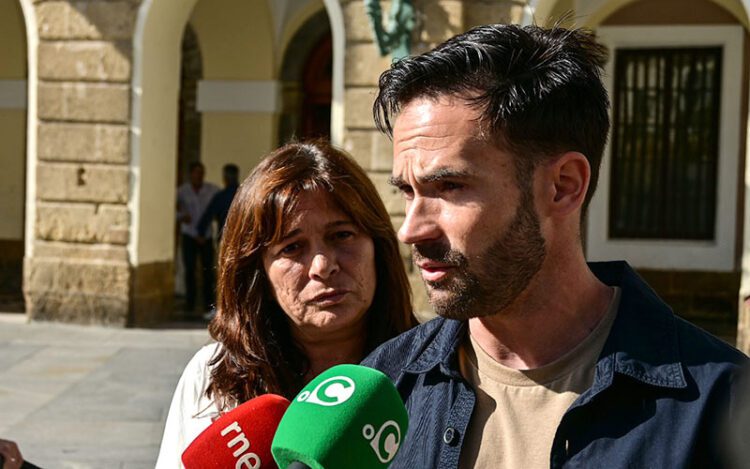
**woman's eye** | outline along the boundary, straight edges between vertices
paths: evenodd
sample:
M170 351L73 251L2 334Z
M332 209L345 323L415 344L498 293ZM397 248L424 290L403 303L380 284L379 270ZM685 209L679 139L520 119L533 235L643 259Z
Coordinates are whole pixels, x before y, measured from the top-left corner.
M334 238L338 240L343 240L348 239L354 236L354 232L350 231L340 231L335 233L334 234Z
M299 250L300 248L300 244L298 243L292 243L283 247L279 252L280 254L285 255L289 255L293 254Z

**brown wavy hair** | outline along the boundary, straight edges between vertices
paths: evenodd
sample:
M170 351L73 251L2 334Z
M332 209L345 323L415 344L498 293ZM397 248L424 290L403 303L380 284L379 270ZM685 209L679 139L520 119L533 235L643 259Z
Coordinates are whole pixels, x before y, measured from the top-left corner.
M302 192L324 191L353 222L374 240L377 280L375 295L367 314L365 353L416 324L412 311L410 289L394 230L385 207L374 186L363 170L345 153L322 141L288 144L269 154L240 186L231 205L224 228L220 251L217 287L217 314L208 327L211 336L221 344L211 362L211 377L206 396L215 400L221 410L267 393L275 393L291 399L304 385L303 378L310 365L300 346L294 342L286 316L272 296L262 262L264 249L280 240L284 234L285 220L290 220Z

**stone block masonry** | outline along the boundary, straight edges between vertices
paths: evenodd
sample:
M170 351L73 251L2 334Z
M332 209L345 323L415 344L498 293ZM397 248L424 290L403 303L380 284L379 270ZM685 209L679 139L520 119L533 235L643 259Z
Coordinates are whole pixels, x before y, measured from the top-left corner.
M40 123L38 127L37 141L38 159L48 161L74 161L104 163L111 163L126 165L129 160L129 131L126 125L93 124L85 123Z
M24 261L24 289L27 311L32 319L122 326L134 324L131 309L133 274L126 248L130 238L130 215L127 206L130 196L130 138L129 127L131 118L132 38L140 1L115 0L99 1L91 0L69 1L35 1L39 41L38 51L37 90L37 158L33 255Z

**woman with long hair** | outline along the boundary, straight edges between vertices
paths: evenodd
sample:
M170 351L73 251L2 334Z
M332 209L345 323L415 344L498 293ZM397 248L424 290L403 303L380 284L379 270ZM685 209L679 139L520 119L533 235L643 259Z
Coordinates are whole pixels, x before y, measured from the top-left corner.
M222 236L217 287L217 312L208 329L216 343L202 348L188 364L180 380L170 408L157 467L180 467L180 456L189 443L219 415L261 394L272 393L291 399L311 379L329 367L343 363L359 363L372 349L416 324L411 307L409 285L390 218L375 188L363 170L347 154L323 142L287 144L267 156L241 185L230 208Z

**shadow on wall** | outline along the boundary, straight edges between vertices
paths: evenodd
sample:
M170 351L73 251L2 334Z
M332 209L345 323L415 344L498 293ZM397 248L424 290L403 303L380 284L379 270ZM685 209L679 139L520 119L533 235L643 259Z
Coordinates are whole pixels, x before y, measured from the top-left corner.
M140 2L136 1L104 2L86 1L84 2L53 2L37 4L36 9L40 40L46 40L67 39L100 40L111 42L123 59L132 60L132 38ZM86 64L78 64L71 67L72 70L79 69ZM84 73L78 73L83 76L90 76ZM40 62L40 66L45 65Z

